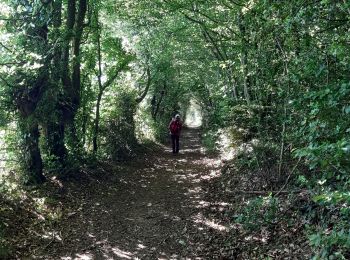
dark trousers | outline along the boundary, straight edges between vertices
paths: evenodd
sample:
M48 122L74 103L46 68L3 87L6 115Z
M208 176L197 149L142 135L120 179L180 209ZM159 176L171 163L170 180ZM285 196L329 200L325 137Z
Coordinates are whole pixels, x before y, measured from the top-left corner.
M171 135L172 143L172 145L173 153L178 153L179 151L179 135Z

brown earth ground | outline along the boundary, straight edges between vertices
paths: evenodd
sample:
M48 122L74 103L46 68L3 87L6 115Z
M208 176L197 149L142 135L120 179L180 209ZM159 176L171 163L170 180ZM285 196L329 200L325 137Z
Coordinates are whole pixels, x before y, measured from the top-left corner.
M228 228L214 219L209 219L205 217L207 209L211 207L217 210L222 210L229 205L223 201L209 202L205 200L206 191L201 187L218 173L220 161L213 156L208 156L202 151L199 133L195 128L184 131L181 141L181 150L179 154L173 155L168 147L149 151L132 162L117 166L105 165L96 171L71 176L64 180L54 180L55 185L60 187L58 195L54 195L57 190L48 196L54 196L56 212L60 216L59 221L52 221L51 225L44 224L40 231L32 231L20 244L24 245L22 249L17 249L17 258L50 259L153 259L216 258L220 257L220 253L210 252L210 257L205 249L208 242L205 238L213 239L213 232L218 235L226 233Z
M200 133L197 129L186 129L181 139L181 154L173 155L167 146L148 147L134 159L128 162L114 164L104 163L94 168L87 167L79 172L70 173L63 178L53 178L39 189L26 192L21 195L21 203L14 204L0 197L0 238L10 238L5 241L5 253L0 243L0 259L60 259L64 260L79 259L252 259L310 259L310 249L303 233L304 224L298 213L298 200L303 199L304 195L295 196L294 203L287 194L278 197L282 202L276 213L276 218L265 223L261 210L252 208L246 215L257 214L256 228L252 230L246 229L235 221L239 209L246 208L248 199L258 196L245 191L256 188L254 180L247 172L241 170L235 175L222 175L221 170L226 167L218 156L206 154L201 146ZM1 234L3 226L7 232ZM231 184L232 179L238 180Z

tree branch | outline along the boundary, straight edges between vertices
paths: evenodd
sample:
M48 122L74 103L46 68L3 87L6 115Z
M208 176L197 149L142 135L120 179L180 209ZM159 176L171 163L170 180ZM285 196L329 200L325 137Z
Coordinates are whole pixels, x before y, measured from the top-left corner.
M142 101L146 96L150 87L151 83L151 79L150 70L148 66L146 70L147 76L147 82L146 87L142 95L136 99L137 104L138 103L141 103Z
M102 89L104 90L111 85L118 76L120 72L124 70L126 68L130 61L130 59L125 59L122 63L116 70L114 75L110 78L103 84Z
M0 41L0 46L1 46L5 49L11 53L14 53L13 50L12 50L8 47L2 43Z
M0 75L0 79L8 86L10 87L14 87L9 83L8 82L5 78Z

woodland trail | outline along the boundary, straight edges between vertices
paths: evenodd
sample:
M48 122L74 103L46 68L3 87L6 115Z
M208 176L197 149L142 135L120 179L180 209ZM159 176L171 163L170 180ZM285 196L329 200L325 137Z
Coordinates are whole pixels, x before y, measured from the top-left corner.
M119 167L111 168L112 174L102 174L97 181L90 181L79 187L69 187L69 191L65 195L70 202L63 202L63 221L55 227L58 238L53 240L36 251L31 257L42 259L191 259L208 259L203 250L208 242L206 238L212 237L212 231L219 235L225 233L226 227L217 223L212 219L205 218L205 210L213 207L217 210L222 210L227 204L211 203L205 200L205 189L201 186L217 174L219 163L214 156L206 156L202 151L199 132L195 129L189 129L184 131L181 141L182 148L179 155L171 155L169 147L165 147L161 153L150 152L139 158L135 162Z

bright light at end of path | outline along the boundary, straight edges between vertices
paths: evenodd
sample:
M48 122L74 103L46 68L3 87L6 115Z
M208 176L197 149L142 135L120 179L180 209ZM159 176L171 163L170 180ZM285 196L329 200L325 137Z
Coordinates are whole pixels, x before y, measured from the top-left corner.
M202 114L200 105L194 100L190 100L190 105L186 113L185 122L185 124L189 127L193 128L200 127L202 124Z

